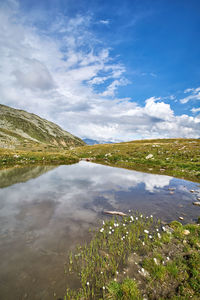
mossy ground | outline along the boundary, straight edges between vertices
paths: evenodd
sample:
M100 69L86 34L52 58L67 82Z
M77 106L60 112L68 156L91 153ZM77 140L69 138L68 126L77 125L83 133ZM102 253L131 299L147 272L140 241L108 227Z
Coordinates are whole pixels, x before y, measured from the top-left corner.
M69 269L64 271L66 273L70 272L71 276L79 280L79 288L75 289L68 287L64 299L122 299L126 300L155 299L200 299L200 231L200 226L196 224L183 225L177 221L173 222L166 226L162 226L160 221L156 220L151 216L147 216L137 213L130 213L130 215L121 219L112 219L103 223L96 233L91 241L88 245L77 247L77 250L69 254Z

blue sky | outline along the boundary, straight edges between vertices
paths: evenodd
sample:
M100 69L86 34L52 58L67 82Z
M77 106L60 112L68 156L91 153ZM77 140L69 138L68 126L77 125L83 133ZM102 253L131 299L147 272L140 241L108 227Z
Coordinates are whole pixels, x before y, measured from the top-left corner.
M80 1L58 0L22 1L10 0L1 2L0 9L0 24L3 29L0 35L0 52L2 59L0 63L1 72L0 79L0 93L1 103L32 112L55 122L67 130L83 138L89 138L101 141L116 141L131 140L141 138L174 137L200 137L200 43L199 39L200 25L199 13L200 9L200 2L196 0L157 0L153 1L141 0Z

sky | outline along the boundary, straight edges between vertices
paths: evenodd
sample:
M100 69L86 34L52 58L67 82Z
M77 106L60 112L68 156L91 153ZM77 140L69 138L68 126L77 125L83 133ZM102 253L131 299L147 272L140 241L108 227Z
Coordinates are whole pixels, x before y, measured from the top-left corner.
M200 0L122 0L75 0L0 0L0 103L6 105L25 110L56 123L64 129L81 138L87 138L97 140L101 142L114 142L153 138L200 138L200 19L199 15L200 5Z

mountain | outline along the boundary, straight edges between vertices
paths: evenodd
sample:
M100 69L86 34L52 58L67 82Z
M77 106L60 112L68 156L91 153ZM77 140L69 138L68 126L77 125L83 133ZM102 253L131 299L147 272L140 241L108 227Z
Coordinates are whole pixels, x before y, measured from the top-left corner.
M83 140L87 145L91 145L100 144L100 142L99 141L87 138L84 138Z
M46 120L34 114L21 110L16 109L0 104L0 148L21 149L31 149L35 148L46 149L59 149L57 148L67 149L71 147L82 146L86 144L79 138L75 136L64 130L60 127L54 123Z

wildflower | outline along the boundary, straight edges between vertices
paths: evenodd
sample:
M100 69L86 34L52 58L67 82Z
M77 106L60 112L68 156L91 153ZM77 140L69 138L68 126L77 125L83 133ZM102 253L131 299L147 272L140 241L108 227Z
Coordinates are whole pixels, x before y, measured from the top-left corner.
M123 273L126 274L125 270Z
M123 236L123 239L125 239L125 236Z
M145 218L148 219L148 216Z
M142 242L143 246L145 245L145 242Z
M171 258L167 257L165 258L168 260Z
M156 258L153 258L154 261L157 266L158 264L158 262Z
M133 216L131 215L130 217L132 221L134 220Z
M131 212L131 210L128 211Z
M100 230L101 234L104 230L104 228L101 228Z
M103 220L103 225L105 225L105 222Z
M123 226L126 226L124 223Z
M166 228L163 226L162 225L162 229L165 233L166 232Z
M158 235L157 233L159 240L161 237L160 233L159 232Z
M88 285L86 286L89 286L89 282L85 283Z
M104 289L102 290L105 290L105 286L101 287Z
M109 228L112 229L111 225Z
M112 229L112 232L114 232L114 229Z
M130 233L128 232L127 230L126 234Z
M142 218L143 216L141 213L140 217Z
M144 232L148 234L150 232L148 230L144 230Z
M110 234L113 232L109 231L109 235Z
M116 278L114 278L114 281L116 281Z
M150 215L151 218L153 218L153 215Z
M117 270L116 272L117 276L119 273Z
M103 274L103 271L101 271L101 274Z
M149 238L152 239L152 235L149 235Z
M134 218L137 220L138 220L138 217Z
M158 232L159 230L157 227L156 231Z

